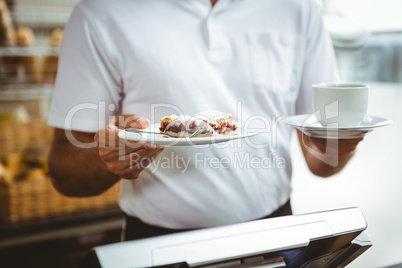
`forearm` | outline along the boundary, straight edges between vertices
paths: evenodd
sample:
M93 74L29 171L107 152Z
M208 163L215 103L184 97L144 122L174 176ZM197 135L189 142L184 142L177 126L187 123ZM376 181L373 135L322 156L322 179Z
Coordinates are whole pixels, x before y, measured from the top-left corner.
M53 144L49 157L49 170L54 187L63 194L69 196L92 196L100 194L117 182L120 178L116 175L110 172L99 156L98 149L97 147L91 148L79 148L72 144L68 141L62 140L56 138Z

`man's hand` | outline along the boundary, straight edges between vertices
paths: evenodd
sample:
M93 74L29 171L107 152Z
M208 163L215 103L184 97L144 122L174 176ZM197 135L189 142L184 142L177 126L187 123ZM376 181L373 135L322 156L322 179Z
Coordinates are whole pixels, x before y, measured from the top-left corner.
M352 156L356 149L359 142L363 140L363 138L347 139L340 139L335 141L337 142L332 142L322 138L317 138L305 135L304 138L305 140L308 139L310 144L311 144L322 154L327 154L328 156L341 158L346 157Z
M126 179L137 179L145 168L162 152L164 147L157 146L153 144L148 143L127 141L118 137L118 132L123 128L135 128L139 129L148 128L150 121L138 115L130 114L125 114L119 117L115 125L111 124L108 125L97 132L94 138L98 145L99 155L101 159L106 165L109 170L120 177Z
M305 158L309 168L313 174L323 177L328 177L337 173L343 169L354 154L358 144L364 138L346 139L330 140L319 138L310 137L299 130L297 130L299 141Z
M123 128L127 127L144 128L150 125L148 121L137 115L124 115L119 118L118 124L114 125L108 125L102 129L97 133L92 133L59 129L55 129L55 133L49 158L49 172L52 178L53 186L61 193L68 196L93 196L101 194L122 178L133 179L137 178L144 169L163 149L154 145L145 143L129 142L118 137L119 127Z

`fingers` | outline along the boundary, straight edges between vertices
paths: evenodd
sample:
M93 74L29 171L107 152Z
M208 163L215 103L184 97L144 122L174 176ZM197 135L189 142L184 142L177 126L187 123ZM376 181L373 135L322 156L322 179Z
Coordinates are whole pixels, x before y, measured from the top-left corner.
M97 143L99 147L115 147L119 146L120 140L118 136L119 128L114 125L110 124L108 125L107 125L96 133L94 139L96 143Z
M338 154L339 156L346 155L353 153L356 149L359 142L363 140L363 138L345 139L326 139L320 138L308 137L313 143L316 148L317 148L319 152L324 153L329 153Z
M146 149L142 149L137 151L133 153L127 154L123 156L118 158L114 158L110 161L105 161L107 168L113 173L123 178L128 179L137 179L145 168L149 166L154 160L163 150L163 148L151 149L153 150Z
M96 133L94 139L97 144L99 148L108 147L127 147L125 151L132 152L141 148L142 147L150 149L158 148L156 145L143 142L131 141L125 139L121 139L118 135L120 130L116 125L110 124L100 130Z
M339 140L339 154L341 155L345 155L349 154L354 153L359 143L360 142L364 139L362 138L357 138L353 139L345 139Z
M96 133L94 139L99 146L114 147L121 146L123 142L123 144L129 147L137 148L139 147L138 142L130 141L123 139L118 138L118 132L123 128L136 128L141 129L149 127L150 121L139 115L133 114L124 114L118 118L115 124L111 124L107 125ZM142 142L141 145L145 145ZM148 147L151 146L152 145L147 145Z
M139 115L135 114L124 114L120 116L119 117L116 123L116 125L120 128L133 128L142 129L146 128L150 125L150 121Z
M117 136L121 128L147 128L151 122L139 115L131 114L124 114L118 118L116 124L109 124L97 132L94 138L98 145L98 152L101 159L112 173L126 179L136 179L147 166L163 151L164 147L153 144L143 142L129 141L125 139L121 139Z

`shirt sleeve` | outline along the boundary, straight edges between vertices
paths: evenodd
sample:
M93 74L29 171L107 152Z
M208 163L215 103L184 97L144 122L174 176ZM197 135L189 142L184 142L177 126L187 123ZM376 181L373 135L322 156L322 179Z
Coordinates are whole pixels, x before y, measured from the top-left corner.
M309 11L307 12L308 18L305 28L307 38L306 40L304 61L299 93L296 103L296 114L311 114L313 111L313 100L312 85L319 83L339 83L340 80L333 46L329 35L326 31L323 23L321 10L320 10L318 5L313 1L306 1Z
M112 48L106 46L108 38L98 21L95 20L96 16L91 14L85 6L85 1L77 4L74 9L65 29L60 52L60 57L55 87L48 120L49 125L57 128L68 129L87 132L96 132L101 128L106 125L109 120L110 116L114 115L119 108L119 102L121 94L121 80L119 76L118 67L113 63L116 62L111 54Z

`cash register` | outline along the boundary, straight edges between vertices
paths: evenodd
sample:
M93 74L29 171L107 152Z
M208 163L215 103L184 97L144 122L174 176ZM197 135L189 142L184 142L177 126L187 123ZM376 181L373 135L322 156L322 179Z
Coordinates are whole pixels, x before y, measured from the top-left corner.
M87 259L87 265L94 267L143 267L176 268L192 267L207 268L231 268L250 267L271 268L288 267L293 268L344 267L354 260L373 244L364 232L367 226L364 216L359 208L344 208L341 209L266 219L220 227L210 228L143 239L95 247L91 253L91 257Z

